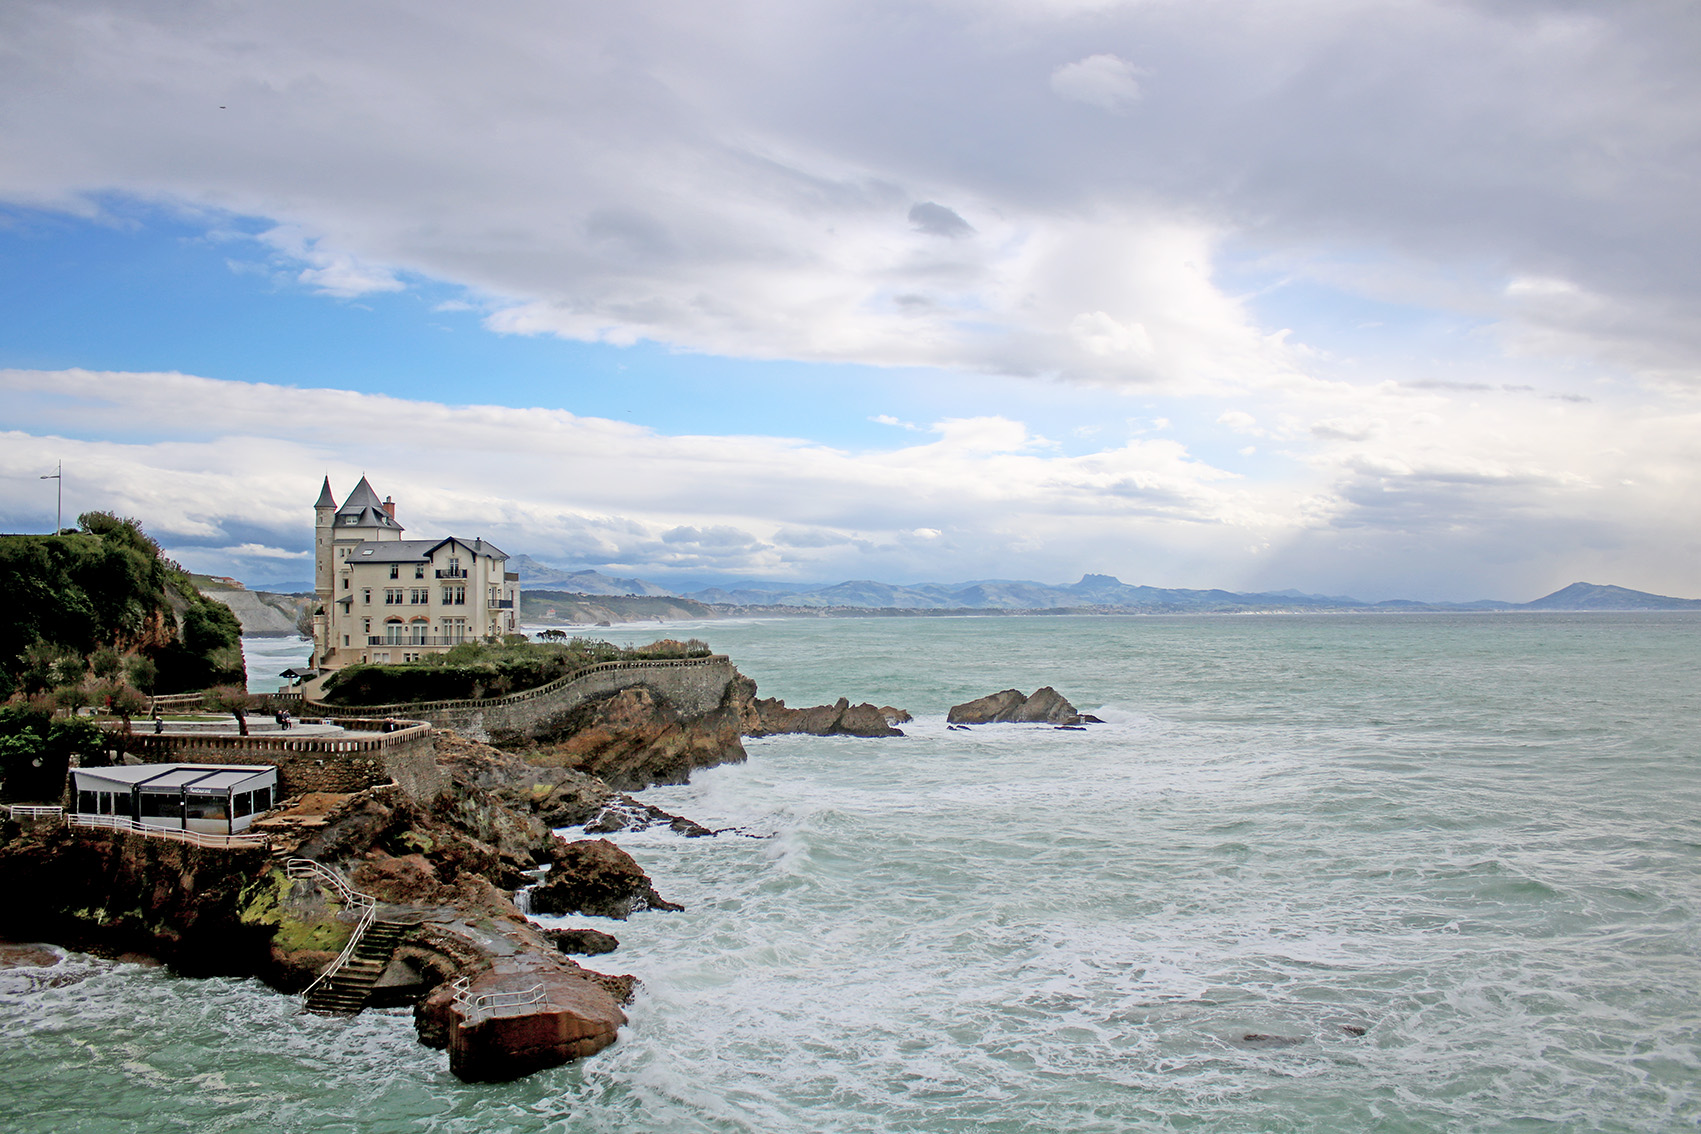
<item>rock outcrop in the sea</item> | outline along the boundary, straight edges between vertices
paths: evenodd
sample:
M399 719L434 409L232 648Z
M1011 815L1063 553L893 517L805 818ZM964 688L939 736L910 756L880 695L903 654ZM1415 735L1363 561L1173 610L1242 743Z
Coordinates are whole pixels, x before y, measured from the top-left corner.
M663 899L631 856L607 840L579 840L552 849L551 868L543 882L530 892L533 911L548 914L582 914L624 920L636 911L651 910L678 911L684 907Z
M746 736L756 737L787 734L804 734L818 736L888 737L905 735L893 726L888 716L901 714L904 720L909 720L908 713L867 703L851 705L846 698L840 698L835 704L798 709L787 708L782 699L753 699L744 729Z
M950 708L947 718L948 724L1037 723L1070 726L1086 723L1102 723L1098 718L1078 713L1074 706L1049 685L1028 696L1014 689L1008 689Z

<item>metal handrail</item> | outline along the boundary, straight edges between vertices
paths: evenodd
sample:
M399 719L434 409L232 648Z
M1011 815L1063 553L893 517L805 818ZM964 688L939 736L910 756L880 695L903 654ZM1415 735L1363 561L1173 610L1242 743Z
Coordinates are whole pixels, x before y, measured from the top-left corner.
M333 976L350 960L360 940L375 919L377 902L372 896L356 891L338 874L314 860L299 858L292 858L286 861L286 871L289 877L297 879L314 878L335 890L344 903L345 912L360 911L356 926L341 953L303 992L304 997Z
M69 826L76 827L119 830L146 836L186 842L199 847L226 849L264 847L269 845L269 836L262 834L219 835L203 833L182 828L156 826L142 823L125 816L74 814L68 818Z
M33 818L56 816L62 817L64 813L62 805L24 805L12 804L10 808L10 816L15 819L20 817Z
M523 990L503 991L471 996L468 978L461 977L451 986L457 989L453 1002L467 1022L477 1024L487 1017L496 1015L505 1010L549 1003L549 997L542 982Z

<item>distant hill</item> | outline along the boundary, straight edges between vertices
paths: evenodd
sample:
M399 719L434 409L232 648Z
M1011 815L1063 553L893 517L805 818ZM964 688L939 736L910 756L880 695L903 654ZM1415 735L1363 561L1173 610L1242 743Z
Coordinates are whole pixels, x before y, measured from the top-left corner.
M1291 589L1273 592L1236 592L1218 589L1164 588L1127 584L1113 576L1087 573L1077 583L1058 585L1018 580L980 580L951 584L923 583L903 585L860 579L831 584L774 583L750 580L679 593L640 579L610 577L595 571L566 572L521 556L522 586L587 596L635 595L678 598L717 608L760 608L762 612L858 610L877 611L1134 611L1152 613L1355 611L1503 611L1674 610L1701 609L1701 601L1649 594L1620 587L1578 583L1526 604L1487 599L1455 604L1396 599L1372 603L1350 597L1310 594ZM713 612L686 617L714 617Z
M640 579L608 576L594 570L572 571L551 566L526 555L521 555L510 561L510 567L519 574L522 591L532 588L553 590L588 595L606 595L673 596L675 592Z
M681 621L722 617L720 612L698 601L670 596L596 595L548 590L526 590L522 588L520 598L520 618L528 624L596 625L643 621Z
M1642 592L1611 585L1602 585L1578 582L1542 598L1523 604L1518 608L1529 610L1580 611L1688 610L1701 608L1701 600L1675 598Z

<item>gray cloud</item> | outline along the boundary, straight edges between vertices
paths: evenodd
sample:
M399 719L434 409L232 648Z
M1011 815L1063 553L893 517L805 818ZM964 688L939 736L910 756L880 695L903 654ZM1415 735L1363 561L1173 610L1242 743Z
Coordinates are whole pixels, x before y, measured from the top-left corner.
M0 198L87 208L88 194L121 191L274 218L306 231L301 282L341 296L395 285L398 271L456 281L515 308L501 328L628 341L640 337L729 354L931 364L1133 383L1280 370L1279 359L1248 364L1235 304L1204 288L1192 310L1173 310L1177 261L1130 287L1126 242L1177 224L1204 235L1191 259L1208 279L1221 233L1250 251L1384 265L1354 285L1372 293L1392 282L1501 325L1517 350L1577 354L1688 381L1701 366L1694 188L1701 172L1701 23L1687 6L1638 0L1602 5L1207 1L1190 4L966 9L944 1L907 6L902 35L843 0L737 1L709 9L515 0L500 13L423 0L401 21L332 0L141 7L105 0L20 0L0 10L0 101L11 108ZM1083 352L1068 327L1094 311L1149 334L1149 358ZM1085 114L1046 82L1061 70L1069 97L1142 98L1140 114ZM966 221L940 197L971 208L987 250L967 259L924 238L965 234ZM917 310L870 301L890 291L933 297L929 334L916 334ZM915 200L916 244L893 243L884 217ZM1562 281L1575 292L1509 292L1518 278ZM948 268L958 279L948 297L911 286ZM1153 61L1135 91L1130 60Z
M911 206L907 218L916 230L938 236L955 239L973 235L976 229L952 209L933 202L921 202Z

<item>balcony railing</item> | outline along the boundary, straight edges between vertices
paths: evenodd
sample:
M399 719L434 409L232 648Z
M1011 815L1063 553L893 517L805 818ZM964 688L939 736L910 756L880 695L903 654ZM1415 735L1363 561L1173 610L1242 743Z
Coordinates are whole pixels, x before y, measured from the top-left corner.
M468 569L451 568L446 569L436 569L435 574L436 578L443 579L465 579L469 577Z
M515 606L513 600L494 600L489 604L491 609L511 609Z
M432 635L420 637L411 637L391 638L383 636L372 635L367 637L367 647L398 647L402 648L421 646L451 646L476 639L471 635L454 636Z

